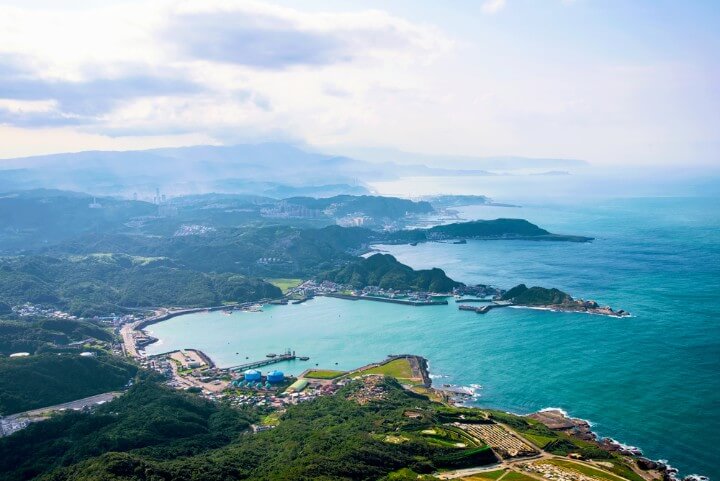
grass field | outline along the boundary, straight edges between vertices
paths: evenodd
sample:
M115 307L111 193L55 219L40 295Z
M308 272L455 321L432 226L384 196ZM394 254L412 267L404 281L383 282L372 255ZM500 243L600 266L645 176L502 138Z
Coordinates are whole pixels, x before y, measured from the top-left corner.
M470 476L461 478L464 481L494 481L501 477L506 471L502 469L497 470L478 473Z
M597 468L594 468L584 464L561 459L549 459L542 462L557 466L574 470L588 476L609 481L621 481L625 479Z
M364 374L381 374L401 380L411 380L412 376L412 371L408 359L396 359L386 364L363 371L361 372Z
M277 426L280 422L279 415L277 412L273 412L264 417L261 422L262 425L271 426Z
M502 479L502 481L536 481L536 479L532 477L522 473L514 471L509 471Z
M274 285L282 290L284 295L289 289L296 287L304 281L302 279L282 278L278 278L276 279L267 279L267 282Z
M311 370L302 377L312 379L334 379L346 373L345 371L331 370L322 370L318 369L316 370Z
M530 441L540 448L542 448L550 442L555 440L558 438L553 438L536 434L526 433L521 434Z

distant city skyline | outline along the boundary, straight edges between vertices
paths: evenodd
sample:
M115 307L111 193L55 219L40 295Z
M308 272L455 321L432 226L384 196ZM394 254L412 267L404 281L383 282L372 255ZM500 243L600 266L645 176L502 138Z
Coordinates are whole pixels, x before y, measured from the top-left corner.
M513 156L581 159L597 166L673 166L718 167L720 154L720 4L713 1L498 0L441 2L419 1L276 0L271 3L233 0L139 2L133 1L68 0L61 6L50 0L5 0L0 9L0 158L83 150L118 150L201 144L228 144L278 141L310 146L326 152L351 152L370 149L465 157Z

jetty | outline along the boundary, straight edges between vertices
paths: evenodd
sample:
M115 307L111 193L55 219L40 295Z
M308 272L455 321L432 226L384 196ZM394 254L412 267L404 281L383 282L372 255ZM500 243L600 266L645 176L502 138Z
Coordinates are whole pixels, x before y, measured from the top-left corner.
M507 307L512 305L512 302L508 301L492 301L488 304L483 306L475 307L477 306L461 305L457 308L460 310L467 311L472 311L478 314L484 314L495 308Z
M494 301L493 299L489 298L461 298L459 299L455 299L456 304L457 303L490 303Z
M274 357L246 363L234 366L227 368L228 371L238 372L243 371L250 369L254 369L265 366L285 361L294 360L298 358L294 351L287 350L284 354L278 355Z

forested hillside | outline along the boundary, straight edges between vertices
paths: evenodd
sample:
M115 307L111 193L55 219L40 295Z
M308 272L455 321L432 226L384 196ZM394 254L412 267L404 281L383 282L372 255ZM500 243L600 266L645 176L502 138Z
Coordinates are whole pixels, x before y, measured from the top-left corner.
M25 256L0 259L0 301L10 305L18 305L26 302L54 306L79 316L88 317L122 312L127 308L162 306L200 307L217 305L225 301L251 301L278 296L282 293L274 286L260 280L229 273L218 274L197 272L166 258L142 258L119 254L97 254L95 255L58 257L40 256Z
M326 396L288 408L275 429L253 435L240 433L259 418L255 411L238 411L143 381L116 400L98 408L94 414L71 413L33 426L9 438L0 438L0 481L24 480L45 473L48 480L105 480L224 481L230 479L281 480L357 479L376 480L396 470L408 467L423 474L439 468L491 464L498 459L487 446L458 447L422 434L422 430L436 425L439 406L418 395L402 390L395 381L386 378L378 387L384 392L382 401L363 404L351 399L361 383L354 382L333 396ZM402 415L408 408L426 413L418 419ZM399 435L408 441L397 444L387 440Z
M0 358L0 415L14 413L66 402L124 387L137 371L137 367L115 356L101 355L85 357L74 354L45 354L33 356L14 358Z
M410 267L399 262L392 256L388 254L375 254L367 258L362 258L343 267L325 273L319 276L319 280L327 280L341 284L350 285L356 288L362 288L368 286L376 286L384 289L421 291L432 292L452 292L453 288L463 285L451 279L440 269L436 268L428 270L415 270Z
M112 335L109 331L90 322L78 320L43 318L24 318L18 319L0 320L0 355L7 355L17 352L26 352L33 353L43 351L44 349L55 350L74 342L89 339L96 339L102 341L112 341Z

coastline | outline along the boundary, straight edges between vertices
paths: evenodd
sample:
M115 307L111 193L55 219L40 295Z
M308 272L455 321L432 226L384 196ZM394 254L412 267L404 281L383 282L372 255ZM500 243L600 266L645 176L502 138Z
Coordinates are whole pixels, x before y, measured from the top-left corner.
M678 471L666 461L658 460L651 460L642 456L642 450L629 446L610 437L604 437L592 431L593 422L574 417L563 411L563 415L568 421L578 421L577 427L582 435L588 437L578 437L583 440L591 440L607 450L621 452L626 451L628 456L632 456L647 466L657 466L660 471L667 474L663 479L670 481L682 479L677 477ZM433 386L433 381L428 360L424 357L416 356L424 361L421 364L424 379L427 383L428 391L435 394L446 402L480 410L487 409L483 407L474 399L470 405L460 400L452 400L453 395L467 395L466 400L470 400L472 394L458 390L444 390L437 386ZM143 327L175 317L189 313L207 311L217 311L228 306L220 306L213 309L205 308L190 309L168 313L164 316L152 319L152 322L144 323ZM543 306L528 306L514 305L511 307L541 310L554 310ZM557 410L557 408L544 408L533 413L521 414L512 413L512 411L505 411L519 416L528 417L539 412L551 410ZM214 366L214 362L208 354L193 348L186 348L195 351L209 361L209 365ZM389 360L371 363L371 365L381 365ZM565 309L558 312L570 312ZM581 428L584 422L586 429ZM591 312L584 312L588 314L595 314ZM361 368L350 371L357 371Z
M546 311L561 313L575 313L593 315L617 318L629 318L633 316L625 311L621 314L617 313L620 311L613 311L612 313L589 309L583 309L563 308L562 305L545 305L537 306L517 304L512 304L506 307L521 309L528 309Z
M566 410L556 407L546 407L533 412L523 414L499 408L503 412L525 418L534 419L554 431L562 432L578 440L592 443L599 448L609 452L615 452L634 459L640 469L644 471L655 471L661 474L663 481L709 481L706 476L695 474L689 474L683 477L679 476L679 470L675 468L665 459L652 459L645 457L641 448L629 445L608 436L603 436L592 429L595 425L592 421L571 416ZM431 386L427 389L437 394L448 404L481 411L489 408L478 405L475 385L467 386L459 386L449 385L444 389ZM425 360L424 367L429 380L445 377L442 375L432 375L429 370L429 362ZM467 400L472 400L472 404L468 404ZM548 420L548 413L553 419Z
M555 431L563 432L576 439L595 444L598 448L611 452L616 452L625 456L632 457L643 470L661 472L664 481L679 481L686 479L697 481L702 481L707 478L693 474L680 478L678 470L672 467L667 461L649 459L644 456L641 448L630 446L610 437L600 435L592 429L594 425L591 421L571 416L567 411L556 407L548 407L530 413L520 414L500 408L504 412L526 418L536 419ZM489 409L478 404L475 384L471 389L464 386L448 386L444 388L433 385L433 377L438 377L431 374L429 361L425 357L411 354L390 355L384 360L369 363L363 366L348 371L348 375L355 374L361 376L363 371L374 367L381 366L397 359L406 358L413 360L424 387L431 396L451 405L475 409L482 411ZM195 348L186 348L186 350L196 352L207 364L210 369L218 368L212 359L207 353ZM547 420L549 414L558 423L554 425ZM169 353L161 353L149 357L156 358Z

